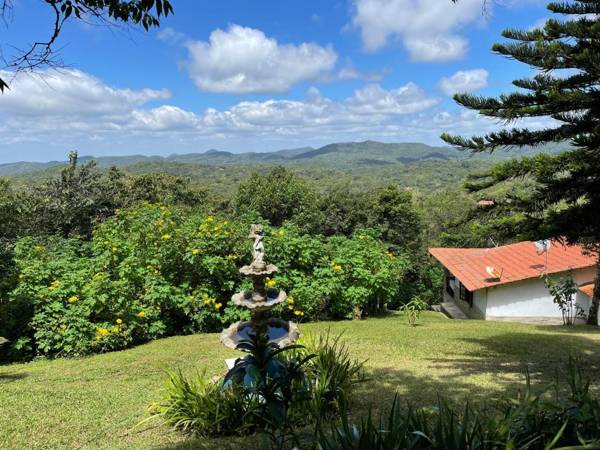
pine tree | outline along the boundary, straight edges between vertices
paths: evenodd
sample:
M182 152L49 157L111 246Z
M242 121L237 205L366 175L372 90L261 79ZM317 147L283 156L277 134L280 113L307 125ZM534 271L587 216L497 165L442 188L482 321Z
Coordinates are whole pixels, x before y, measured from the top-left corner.
M556 155L543 154L499 164L486 173L473 176L467 187L473 190L480 190L521 177L529 177L535 181L535 187L529 196L512 199L510 210L524 212L515 233L522 237L537 238L554 237L570 243L579 243L597 254L600 248L600 0L577 0L567 3L550 3L547 9L566 18L560 20L550 19L540 28L528 31L509 29L502 34L510 42L493 45L493 52L524 63L538 70L536 75L512 81L519 91L493 98L461 94L454 97L458 103L485 116L499 119L507 125L504 129L481 136L466 138L443 134L442 139L453 145L476 152L493 151L497 149L542 145L549 143L570 143L570 150ZM597 325L600 299L600 260L588 322ZM511 122L532 117L549 117L548 126L543 129L509 126Z

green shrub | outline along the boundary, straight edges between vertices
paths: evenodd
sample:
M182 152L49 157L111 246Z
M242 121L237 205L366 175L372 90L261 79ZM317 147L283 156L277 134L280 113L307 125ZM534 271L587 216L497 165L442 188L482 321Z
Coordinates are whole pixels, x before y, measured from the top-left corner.
M24 352L30 347L34 353L48 355L74 355L115 350L163 336L185 333L218 331L235 321L248 318L248 311L237 307L230 302L232 294L251 285L238 274L239 266L252 260L247 236L249 223L220 216L189 212L182 208L143 204L116 212L115 216L94 227L91 240L55 237L23 238L14 246L18 283L3 309L20 315L7 321L15 332L7 337ZM287 291L291 298L275 312L296 321L325 318L348 318L375 313L382 309L387 298L394 296L407 263L405 257L391 255L373 232L365 231L352 238L303 236L296 227L267 228L267 258L281 270L269 283Z
M410 326L416 326L421 313L429 308L428 303L416 295L411 301L406 304L401 308L404 316L406 317L408 322Z
M365 381L363 370L364 363L353 359L346 344L341 339L342 335L332 336L328 332L324 334L303 336L300 342L305 346L306 352L315 355L307 364L308 377L311 381L311 411L315 417L331 417L336 415L347 405L349 396L356 384Z
M258 396L245 395L243 387L236 385L230 385L224 388L221 382L213 382L206 379L205 374L198 374L192 378L185 377L181 371L168 372L168 379L166 385L165 399L161 402L157 402L150 405L149 410L153 418L157 417L162 419L165 423L187 433L209 436L230 435L245 435L254 431L260 418L258 413L260 404Z

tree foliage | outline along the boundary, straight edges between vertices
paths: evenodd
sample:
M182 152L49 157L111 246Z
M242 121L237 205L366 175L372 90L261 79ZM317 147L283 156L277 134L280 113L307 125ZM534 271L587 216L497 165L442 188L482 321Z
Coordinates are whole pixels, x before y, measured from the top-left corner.
M530 177L534 182L534 188L526 195L509 195L506 201L498 204L504 216L509 212L522 214L506 231L530 238L556 237L571 243L585 244L591 251L598 251L600 240L600 56L600 0L579 0L569 3L550 3L547 8L554 13L566 16L567 20L549 19L543 27L527 31L508 29L502 35L511 42L493 45L493 50L498 54L524 63L536 69L537 75L517 79L512 83L520 90L494 99L466 94L456 94L455 99L458 103L483 115L510 123L518 119L541 117L552 118L552 124L542 129L512 126L481 136L467 138L443 134L442 139L449 143L475 152L492 151L505 148L542 145L551 142L569 142L572 150L556 155L539 155L501 163L485 173L472 177L467 187L476 191L519 178ZM598 304L600 300L600 270L588 321L597 324Z
M310 214L311 206L316 204L316 192L305 180L286 168L280 166L274 168L265 174L253 173L250 178L240 184L235 200L236 210L241 213L251 211L257 212L274 226L280 226L286 221L294 218L300 221L304 221L303 215Z

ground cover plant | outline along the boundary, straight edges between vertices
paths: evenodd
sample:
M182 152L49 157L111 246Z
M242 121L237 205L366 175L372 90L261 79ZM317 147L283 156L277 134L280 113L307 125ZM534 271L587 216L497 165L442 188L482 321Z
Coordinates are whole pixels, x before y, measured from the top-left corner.
M360 321L308 323L301 325L302 333L315 335L329 332L333 336L344 333L342 339L354 359L365 362L366 381L357 385L349 401L352 423L358 423L372 408L374 420L378 421L380 411L388 411L397 392L399 405L437 406L438 393L461 410L466 398L478 405L505 396L515 396L524 381L524 369L529 368L533 386L547 386L568 360L569 355L583 356L587 374L595 374L600 366L600 331L586 326L560 327L484 321L452 321L432 312L424 312L417 327L410 327L401 313ZM180 370L189 378L204 368L208 378L225 373L224 359L241 354L221 346L215 333L165 338L126 350L80 358L43 359L27 363L0 366L0 447L10 449L33 448L156 448L166 449L258 447L247 437L241 440L235 437L202 439L193 438L154 423L135 426L147 417L147 406L164 395L165 369ZM594 378L591 390L598 393L598 385Z
M163 401L153 403L150 407L153 419L157 419L185 433L206 437L225 436L243 436L256 433L268 436L273 448L288 448L301 443L297 433L298 427L314 426L315 421L336 419L338 412L345 411L353 387L364 380L363 364L353 359L345 345L340 340L341 336L332 337L328 334L303 339L304 343L281 347L273 343L268 343L266 335L257 334L239 344L237 349L247 354L240 358L224 377L208 380L205 374L189 379L180 372L170 372Z

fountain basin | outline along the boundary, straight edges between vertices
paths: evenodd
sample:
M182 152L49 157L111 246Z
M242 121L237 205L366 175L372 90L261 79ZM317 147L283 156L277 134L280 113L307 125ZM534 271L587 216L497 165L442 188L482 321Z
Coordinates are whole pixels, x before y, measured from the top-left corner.
M267 320L267 334L270 342L275 343L281 347L289 345L298 340L300 332L296 324L290 321L285 321L278 318L271 318ZM220 336L221 343L230 348L235 349L241 341L246 340L255 335L255 326L252 321L240 321L233 324L229 327L223 330Z
M266 264L260 268L254 265L249 265L241 267L239 271L242 275L250 277L262 278L270 276L277 272L277 267L272 264Z
M269 310L274 306L285 301L287 299L287 295L284 291L280 291L276 289L266 289L266 295L262 295L258 291L248 290L233 295L232 298L233 303L239 306L244 307L257 312Z

